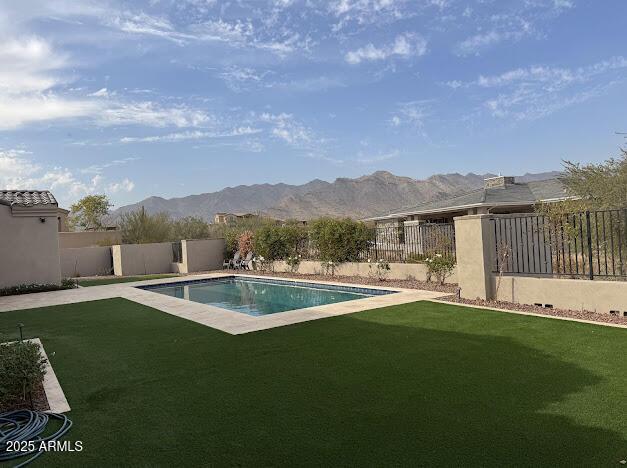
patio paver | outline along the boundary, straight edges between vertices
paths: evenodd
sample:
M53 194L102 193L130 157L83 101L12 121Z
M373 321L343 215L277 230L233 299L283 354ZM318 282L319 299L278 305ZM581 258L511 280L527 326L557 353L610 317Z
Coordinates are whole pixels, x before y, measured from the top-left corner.
M143 281L113 284L68 290L47 292L24 295L4 297L0 298L0 312L27 309L121 297L194 322L232 334L242 334L329 317L424 300L436 299L445 296L445 293L420 290L387 287L367 286L371 289L393 290L397 293L289 311L256 317L212 306L139 289L135 286L155 284L173 283L192 280L234 276L227 273L212 273L214 274L192 275L184 277L165 278ZM304 283L337 284L330 281L315 281L294 279L289 281ZM363 285L342 283L343 286L363 287ZM246 277L256 277L253 275L238 275ZM265 279L272 278L264 275Z

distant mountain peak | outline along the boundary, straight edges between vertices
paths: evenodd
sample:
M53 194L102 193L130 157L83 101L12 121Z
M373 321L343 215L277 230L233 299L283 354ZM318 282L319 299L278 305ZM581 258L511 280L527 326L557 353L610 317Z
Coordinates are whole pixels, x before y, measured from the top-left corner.
M152 196L134 204L120 207L112 213L113 220L127 212L144 208L148 213L165 212L176 218L194 216L212 221L216 212L259 212L281 219L310 219L322 216L347 216L355 218L364 218L406 206L411 206L472 190L483 186L483 179L494 174L434 174L423 181L396 175L388 171L381 170L356 178L337 178L333 183L316 179L301 185L291 185L284 183L271 184L267 183L227 187L217 192L192 195L167 199L157 196ZM556 177L561 173L553 172L534 174L527 173L515 179L522 182L540 180Z

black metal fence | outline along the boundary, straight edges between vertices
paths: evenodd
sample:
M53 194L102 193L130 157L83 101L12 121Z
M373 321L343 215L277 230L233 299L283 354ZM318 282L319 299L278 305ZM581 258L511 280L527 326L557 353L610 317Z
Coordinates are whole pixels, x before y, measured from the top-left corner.
M419 262L435 254L439 254L455 258L455 233L453 224L425 224L416 225L376 227L370 230L368 247L359 254L359 261L374 260L384 260L390 262ZM312 242L307 242L300 250L304 258L313 260L318 259L318 254Z
M549 275L592 279L597 278L627 280L627 209L613 210L587 211L558 216L528 215L505 216L492 219L496 248L494 272L503 273Z

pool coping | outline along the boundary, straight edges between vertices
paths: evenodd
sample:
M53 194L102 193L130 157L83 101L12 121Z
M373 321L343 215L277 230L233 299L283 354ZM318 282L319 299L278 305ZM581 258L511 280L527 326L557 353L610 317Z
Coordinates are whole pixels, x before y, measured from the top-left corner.
M120 297L233 335L249 333L299 323L368 310L425 300L436 299L448 295L445 293L421 290L369 285L366 289L394 291L394 294L386 294L330 304L288 311L262 316L251 316L242 313L161 294L136 287L214 278L238 276L285 281L287 279L270 276L257 276L253 274L214 273L113 284L74 289L0 298L0 312L26 309ZM364 285L313 280L289 279L290 282L340 286L364 289Z

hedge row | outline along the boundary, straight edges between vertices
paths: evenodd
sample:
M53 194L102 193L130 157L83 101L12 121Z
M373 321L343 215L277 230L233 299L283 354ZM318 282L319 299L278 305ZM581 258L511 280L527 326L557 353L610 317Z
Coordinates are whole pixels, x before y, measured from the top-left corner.
M321 218L312 222L307 227L294 223L287 223L283 225L267 224L261 225L254 229L248 227L244 230L232 230L226 234L227 256L231 257L237 249L244 255L245 246L249 244L249 238L252 238L252 248L255 255L263 257L268 261L284 260L290 256L299 255L310 257L313 251L318 260L340 263L360 260L360 256L368 250L371 233L365 223L348 219Z

